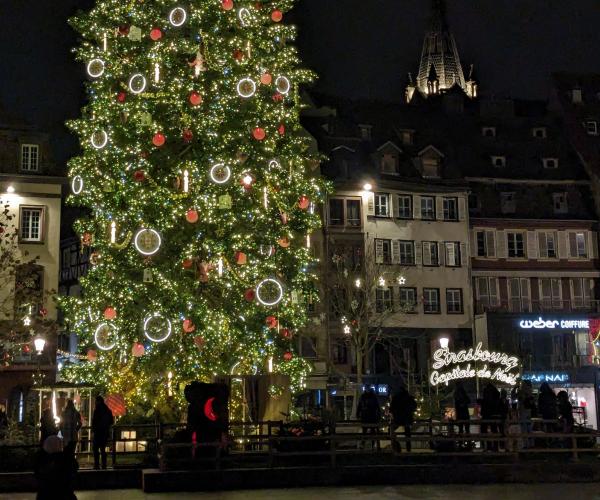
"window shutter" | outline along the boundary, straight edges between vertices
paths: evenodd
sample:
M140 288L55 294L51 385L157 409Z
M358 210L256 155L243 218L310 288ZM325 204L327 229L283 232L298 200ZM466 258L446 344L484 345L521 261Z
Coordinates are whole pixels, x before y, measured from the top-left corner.
M446 261L446 244L443 242L438 242L440 243L436 243L438 251L438 265L440 266L444 266Z
M431 265L431 243L429 242L423 242L422 244L423 260L423 266L427 266Z
M392 240L391 244L392 258L392 264L399 264L400 262L400 244L399 240Z
M523 309L526 311L530 311L531 308L530 305L531 304L530 299L531 295L530 290L530 282L528 278L520 278L521 290L521 294Z
M421 197L419 196L414 196L413 199L413 218L416 219L421 219Z
M383 264L384 257L383 256L383 240L379 239L375 239L375 260L376 264Z
M458 215L459 221L464 221L466 218L466 207L465 198L463 197L459 197L458 200Z
M527 231L527 257L530 259L538 259L538 244L535 231Z
M494 230L486 230L485 233L486 257L495 258L493 257L500 256L498 252L496 252L496 234Z
M596 233L592 231L588 231L587 234L587 245L588 257L591 259L597 258L598 253L596 235Z
M418 265L422 265L422 245L419 241L414 243L415 251L415 264Z
M436 211L436 219L439 220L443 220L444 218L443 205L443 198L439 197L435 197L434 200Z
M498 306L499 304L498 291L498 282L497 278L489 278L489 287L490 305L493 306Z
M367 198L367 216L374 216L375 214L375 206L374 193L370 192L366 194Z
M569 257L575 258L578 256L577 247L577 240L576 233L572 232L568 233L568 241Z
M568 258L569 254L568 255L567 237L567 233L563 231L559 231L561 232L558 232L558 254L559 258L564 259Z
M477 235L478 230L472 229L470 232L470 251L471 255L476 256L478 256Z
M585 281L580 278L573 278L569 280L570 282L571 296L574 306L579 307L583 302L583 294L584 294L582 285L582 281Z
M391 207L389 214L394 217L399 217L399 206L400 208L399 195L397 194L392 194L394 195L390 195L390 202L392 206Z
M496 248L496 254L498 258L507 258L507 251L506 232L503 230L499 230L496 234L497 241Z
M547 235L547 233L543 232L539 232L538 234L539 252L539 257L542 258L547 258L548 256Z
M463 267L467 267L468 263L469 255L466 243L461 243L459 244L460 252L460 265Z

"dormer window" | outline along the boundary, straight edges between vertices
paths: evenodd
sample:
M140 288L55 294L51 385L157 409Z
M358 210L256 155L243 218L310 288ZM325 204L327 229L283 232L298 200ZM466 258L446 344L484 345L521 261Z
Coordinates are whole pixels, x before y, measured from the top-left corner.
M538 138L546 138L547 136L547 132L545 127L536 127L532 129L532 133L533 137Z
M543 158L542 160L544 168L547 169L557 169L558 167L558 163L559 163L557 158Z
M514 214L516 211L516 198L514 192L501 192L501 212L504 214Z
M425 178L437 178L441 177L441 166L444 155L436 148L433 145L428 146L418 153L421 161L421 175Z
M504 156L493 156L491 157L492 165L495 167L502 168L506 166L506 157Z
M39 172L39 145L35 144L21 144L21 160L20 165L21 171L28 172Z
M559 193L553 193L553 208L555 214L568 214L568 209L567 192L561 192Z
M370 141L372 137L372 126L367 124L359 124L361 139L366 141Z
M576 88L572 89L571 94L572 103L577 104L581 104L582 102L582 89L580 88Z
M590 120L586 122L585 123L586 134L591 135L595 136L598 135L598 122L596 121Z
M413 130L400 130L399 132L399 136L403 145L411 145L413 144L414 132Z
M398 174L398 155L393 153L383 153L381 159L381 172L387 174Z
M482 127L482 136L487 137L496 137L496 128L494 127Z

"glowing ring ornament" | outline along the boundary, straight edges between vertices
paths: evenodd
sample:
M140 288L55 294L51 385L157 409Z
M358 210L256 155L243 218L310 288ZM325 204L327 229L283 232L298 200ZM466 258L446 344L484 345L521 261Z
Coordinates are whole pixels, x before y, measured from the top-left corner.
M281 168L281 165L278 160L274 159L273 159L271 160L270 160L268 165L270 169L271 168Z
M73 194L78 195L83 191L84 186L84 182L81 176L78 175L72 178L71 187Z
M289 92L291 88L291 86L290 82L288 78L284 76L278 76L275 82L275 86L278 92L283 95L287 95Z
M213 166L210 170L210 177L212 181L218 184L224 184L230 179L231 175L231 171L229 167L222 163L218 163Z
M95 331L94 336L94 340L98 348L104 351L108 351L113 349L116 344L116 338L117 328L112 324L104 322L98 325Z
M180 27L186 22L187 18L187 12L181 7L177 7L172 9L169 15L169 21L172 26L176 27Z
M107 145L108 141L108 133L104 130L96 130L92 135L90 139L92 146L96 149L103 149Z
M240 8L238 12L238 17L242 26L243 27L247 27L249 24L250 11L246 8Z
M142 228L135 234L134 243L136 250L143 255L148 256L156 254L160 248L162 241L160 234L155 229Z
M145 90L147 85L147 81L144 75L138 73L131 76L128 83L129 90L134 94L141 94Z
M256 288L256 298L262 305L267 306L274 306L278 304L283 298L284 292L284 288L282 284L277 280L273 278L267 278L258 284ZM275 294L272 297L270 292L267 294L265 287L274 287Z
M243 98L248 98L252 97L255 93L257 87L255 82L251 78L247 77L240 80L237 85L237 91L239 96Z
M162 342L168 339L172 332L172 324L170 320L159 313L154 313L154 314L147 316L144 321L143 328L144 334L150 341L158 343ZM152 326L152 322L158 323L155 327ZM163 335L156 335L160 332Z
M87 66L87 72L90 77L94 78L98 78L104 74L105 68L105 64L103 60L98 58L95 58L90 61Z

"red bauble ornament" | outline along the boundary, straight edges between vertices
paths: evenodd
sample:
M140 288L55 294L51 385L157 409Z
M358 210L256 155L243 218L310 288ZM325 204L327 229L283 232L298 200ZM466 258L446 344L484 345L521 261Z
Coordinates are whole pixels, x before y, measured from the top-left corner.
M253 289L247 289L244 294L244 299L248 302L253 302L255 299L255 290Z
M274 316L268 316L265 320L266 325L268 328L273 329L277 327L278 325L278 321L276 317Z
M196 106L200 105L203 101L202 97L199 93L195 92L191 92L189 96L189 101L191 105Z
M184 259L182 262L182 264L183 268L188 269L190 269L193 265L193 260L191 259Z
M125 102L127 95L125 92L119 92L117 96L117 98L118 102L122 103Z
M143 170L136 170L133 175L134 180L137 182L141 182L145 180L145 174Z
M88 232L84 232L82 235L81 240L83 245L86 246L90 246L92 243L93 238L92 234Z
M283 237L278 240L278 244L283 248L287 248L290 246L290 242L288 238L287 237Z
M298 202L298 206L303 210L307 210L310 205L310 200L307 196L303 195L299 198Z
M293 354L289 351L288 351L284 353L283 357L285 361L291 361L293 358Z
M116 318L117 314L116 309L112 307L107 307L104 311L104 318L108 320L112 320Z
M160 147L164 145L166 141L166 139L165 135L159 132L157 132L153 137L152 141L153 143L156 147Z
M272 75L268 73L263 73L260 78L260 82L264 85L270 85L272 82Z
M123 36L127 36L129 34L130 28L128 25L120 25L118 29L119 34Z
M153 28L150 33L150 37L153 41L157 41L161 39L163 35L161 30L157 28Z
M23 347L23 352L25 353L29 353L31 351L31 347L27 344L26 343Z
M222 3L222 8L227 11L233 10L234 4L233 0L223 0Z
M233 58L237 61L239 62L243 60L244 58L244 53L243 51L239 49L235 49L233 53Z
M185 128L182 133L182 138L185 143L188 143L192 141L193 139L193 134L192 130Z
M97 354L96 350L90 349L87 352L87 360L91 362L95 361L97 358Z
M271 12L271 19L275 22L279 22L282 20L283 16L283 12L277 9Z
M184 332L189 333L190 333L194 332L196 327L191 319L185 319L183 322L182 329L183 327Z
M131 351L133 356L136 357L140 357L144 355L145 353L145 349L144 345L138 342L136 342L132 345L132 349Z
M264 129L259 127L256 127L253 131L253 136L255 139L260 141L265 139L266 135L266 133Z
M189 209L186 214L186 218L187 222L192 223L192 224L197 222L199 218L199 215L197 211L193 209Z
M40 316L44 317L48 314L48 310L47 309L42 307L39 311Z
M202 349L205 343L205 341L203 337L199 335L196 335L193 340L194 344L198 349Z
M280 124L278 128L278 132L280 135L284 135L286 130L284 124Z
M279 93L275 93L272 97L272 100L275 102L282 102L283 100L283 95Z
M287 328L283 328L282 330L281 328L280 334L284 339L288 339L288 340L292 338L292 332Z
M238 251L235 254L235 260L236 264L241 265L245 265L247 262L247 256L244 252Z

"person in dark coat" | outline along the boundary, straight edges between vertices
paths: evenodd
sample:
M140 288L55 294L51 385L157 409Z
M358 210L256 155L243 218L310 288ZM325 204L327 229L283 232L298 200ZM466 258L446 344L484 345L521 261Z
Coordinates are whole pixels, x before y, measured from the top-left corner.
M517 393L517 397L518 401L517 405L518 413L518 419L520 420L521 430L522 434L531 434L533 428L531 419L537 417L537 410L531 382L530 380L522 380L520 388ZM534 447L534 442L533 438L525 438L523 442L523 448L527 448Z
M558 410L559 418L562 424L562 432L568 434L573 433L574 427L575 422L573 414L573 408L566 391L563 390L558 393L557 401L558 399ZM568 447L570 445L571 439L569 438L565 438L565 441Z
M57 435L51 435L45 440L41 449L36 457L35 468L35 474L37 485L37 494L36 498L39 500L77 500L74 490L74 481L78 466L77 462L71 454L63 451L62 441Z
M402 386L397 393L392 398L390 405L390 411L392 415L392 433L400 426L404 426L404 436L407 438L406 443L406 448L409 453L411 450L411 443L410 439L411 435L411 428L414 421L414 414L417 408L417 403L413 396ZM401 443L394 440L393 441L396 451L401 451Z
M454 392L454 399L456 420L465 422L458 423L458 432L461 434L466 433L470 433L470 428L469 419L470 421L469 406L471 401L462 383L457 381Z
M46 439L50 436L58 434L58 430L54 416L52 411L50 399L44 399L42 404L43 408L42 413L40 420L40 446L44 446L43 445Z
M114 422L114 418L111 411L105 403L101 396L97 396L94 412L92 418L93 444L94 466L96 470L100 468L100 456L102 461L102 469L107 469L107 464L106 447L108 442L110 429Z
M481 401L481 420L500 420L500 393L496 387L490 382L488 382L483 391L483 397ZM494 422L481 422L481 433L486 434L489 430L494 434L498 434L498 424ZM498 449L498 445L497 441L486 441L485 446L486 450L497 451Z
M357 416L363 425L363 434L371 433L376 435L377 429L376 425L381 421L381 409L377 397L371 388L367 388L360 398L358 403Z
M63 440L63 444L65 453L70 453L74 458L75 452L79 437L79 431L82 426L82 419L80 414L75 407L73 401L69 399L61 415L60 425L60 429Z
M547 382L544 382L540 387L538 399L538 409L542 419L556 421L558 416L557 396ZM544 422L544 430L547 432L552 432L555 427L554 422Z

